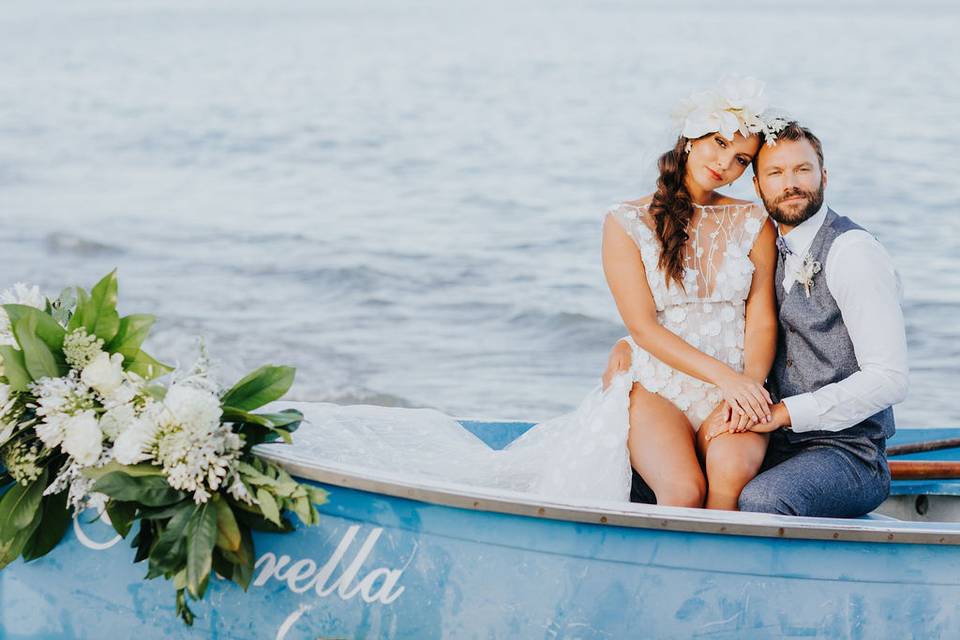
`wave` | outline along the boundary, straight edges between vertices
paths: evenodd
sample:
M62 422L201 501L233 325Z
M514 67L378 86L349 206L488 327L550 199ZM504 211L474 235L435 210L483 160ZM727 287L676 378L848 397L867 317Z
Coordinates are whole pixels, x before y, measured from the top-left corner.
M101 242L84 238L65 232L56 232L46 235L45 242L49 250L61 252L65 251L86 256L101 255L112 255L124 253L124 250L116 246Z

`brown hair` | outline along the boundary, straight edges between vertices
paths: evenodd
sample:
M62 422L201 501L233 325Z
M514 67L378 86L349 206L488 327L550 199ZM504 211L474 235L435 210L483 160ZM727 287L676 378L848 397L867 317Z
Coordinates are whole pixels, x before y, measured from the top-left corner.
M665 281L669 285L671 278L683 289L684 266L683 261L683 249L688 239L687 226L694 214L694 205L685 184L687 154L685 148L689 140L681 135L673 149L660 156L658 163L659 175L656 183L657 187L649 206L649 211L655 221L655 231L661 246L658 268L664 273Z
M780 132L775 134L776 141L795 141L806 140L814 149L818 158L819 164L821 169L823 168L824 160L823 156L822 145L818 137L807 128L794 121L790 121ZM758 161L761 152L759 151L754 157L752 162L754 174L757 175ZM766 142L766 138L764 135L760 149L761 151Z

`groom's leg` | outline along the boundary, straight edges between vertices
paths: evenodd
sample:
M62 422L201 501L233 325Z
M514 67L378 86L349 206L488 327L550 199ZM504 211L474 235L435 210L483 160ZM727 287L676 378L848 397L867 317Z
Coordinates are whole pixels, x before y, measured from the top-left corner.
M766 470L748 483L741 494L738 505L740 510L804 516L835 517L858 517L876 508L888 495L890 478L882 443L878 445L865 438L850 440L824 438L810 443L796 445L797 451L792 457Z

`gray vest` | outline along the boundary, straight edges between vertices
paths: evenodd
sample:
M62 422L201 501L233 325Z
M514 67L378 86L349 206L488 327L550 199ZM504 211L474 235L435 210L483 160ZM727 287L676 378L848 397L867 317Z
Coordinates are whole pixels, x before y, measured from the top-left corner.
M814 277L809 299L802 284L794 283L789 292L783 290L784 260L781 254L777 263L775 288L780 328L776 356L768 380L769 389L776 403L786 397L814 391L829 384L841 381L859 370L852 343L836 303L827 286L824 271ZM827 437L843 438L866 437L873 439L889 438L895 433L893 410L889 407L854 426L837 432L824 431L784 432L791 442ZM861 228L846 217L839 216L832 209L828 209L824 223L813 240L809 252L813 259L825 267L830 248L837 237L848 231Z

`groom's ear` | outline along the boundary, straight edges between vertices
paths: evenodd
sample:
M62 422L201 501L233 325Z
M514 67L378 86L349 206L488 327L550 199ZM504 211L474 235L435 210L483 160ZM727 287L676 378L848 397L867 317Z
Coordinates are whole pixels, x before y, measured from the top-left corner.
M828 176L826 168L821 168L822 180L822 188L826 188L828 180Z
M762 199L762 194L759 186L759 182L758 178L755 173L752 179L755 192L758 198Z

